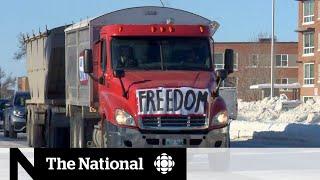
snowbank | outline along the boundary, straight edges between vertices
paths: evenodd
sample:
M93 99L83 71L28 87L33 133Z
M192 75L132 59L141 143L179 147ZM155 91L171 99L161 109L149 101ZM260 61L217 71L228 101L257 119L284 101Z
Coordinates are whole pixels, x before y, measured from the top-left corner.
M239 99L238 106L238 120L246 121L259 122L266 122L271 123L269 122L286 123L305 123L320 124L320 99L310 100L306 103L301 104L295 108L287 110L284 106L284 104L299 103L298 101L289 101L284 98L274 97L276 98L266 98L260 101L252 102L244 102Z
M260 101L252 102L244 102L239 99L238 106L238 118L231 123L230 132L231 139L241 141L245 140L274 141L281 141L282 145L288 146L292 145L297 147L308 146L320 146L320 99L310 100L306 103L301 103L297 101L289 101L283 97L278 97L274 98L266 98ZM295 108L287 109L288 105L294 104Z

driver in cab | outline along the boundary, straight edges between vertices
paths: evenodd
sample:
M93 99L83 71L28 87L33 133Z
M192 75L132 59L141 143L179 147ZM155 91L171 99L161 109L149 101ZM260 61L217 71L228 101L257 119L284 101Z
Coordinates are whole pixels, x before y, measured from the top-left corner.
M118 65L117 67L121 68L125 68L136 67L137 66L137 62L134 58L133 51L132 47L127 47L127 46L125 47L120 47L120 62L119 60Z

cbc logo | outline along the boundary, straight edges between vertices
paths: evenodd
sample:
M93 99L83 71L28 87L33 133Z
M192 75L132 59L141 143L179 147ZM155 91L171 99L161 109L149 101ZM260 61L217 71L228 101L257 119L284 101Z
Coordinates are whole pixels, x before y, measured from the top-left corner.
M163 153L159 156L158 156L154 162L154 166L156 167L157 171L158 171L163 174L167 174L168 172L172 171L173 166L174 168L175 163L172 158L172 157L165 153Z

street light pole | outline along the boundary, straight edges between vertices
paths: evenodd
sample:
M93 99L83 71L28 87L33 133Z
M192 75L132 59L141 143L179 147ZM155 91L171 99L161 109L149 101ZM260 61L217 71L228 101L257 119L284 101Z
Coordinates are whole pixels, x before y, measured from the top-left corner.
M270 96L273 97L274 97L274 83L275 79L274 68L274 47L275 31L275 0L272 0L272 31L271 48L271 83Z

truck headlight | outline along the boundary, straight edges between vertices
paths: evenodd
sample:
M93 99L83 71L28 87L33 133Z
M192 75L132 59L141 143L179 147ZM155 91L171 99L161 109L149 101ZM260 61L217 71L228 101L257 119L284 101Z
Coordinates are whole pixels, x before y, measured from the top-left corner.
M228 124L228 122L229 120L227 111L222 111L218 113L213 117L213 118L211 122L211 125L214 126L220 125L224 125Z
M116 109L115 114L115 118L116 122L120 125L132 126L136 126L134 119L131 115L123 110L120 109Z

